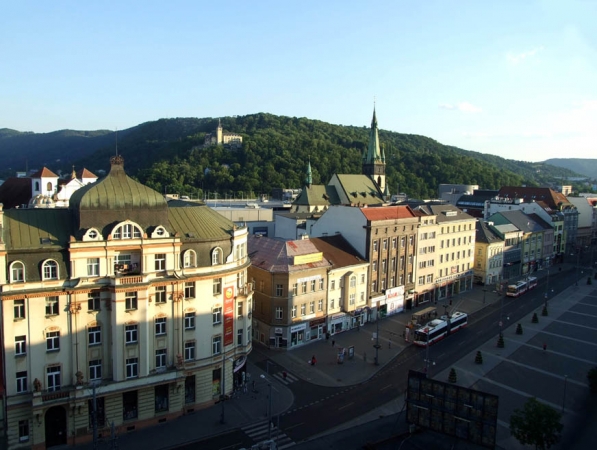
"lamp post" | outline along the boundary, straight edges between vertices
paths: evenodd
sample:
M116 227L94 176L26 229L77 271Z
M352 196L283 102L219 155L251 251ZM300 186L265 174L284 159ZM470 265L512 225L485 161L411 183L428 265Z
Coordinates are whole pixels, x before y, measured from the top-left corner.
M375 350L375 361L374 363L376 366L380 364L379 363L378 354L380 346L379 341L379 316L380 312L379 311L379 306L378 308L376 318L376 342L374 346Z
M268 440L271 440L272 417L272 384L270 380L264 375L263 374L259 376L266 381L268 385L268 391L269 389L268 398L268 406L267 410L268 420Z
M564 384L563 399L562 410L562 414L564 414L565 410L566 395L567 381L567 375L564 375Z

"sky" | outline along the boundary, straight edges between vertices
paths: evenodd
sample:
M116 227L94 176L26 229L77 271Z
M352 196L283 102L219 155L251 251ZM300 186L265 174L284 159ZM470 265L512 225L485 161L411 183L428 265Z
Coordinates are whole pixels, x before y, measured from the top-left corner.
M597 158L597 0L506 0L494 1L464 0L312 0L290 1L269 0L69 1L5 1L0 16L0 127L41 133L64 129L86 130L125 129L147 121L179 117L217 117L263 113L306 118L344 125L369 126L374 103L380 129L427 136L443 144L521 161L543 161L550 158Z

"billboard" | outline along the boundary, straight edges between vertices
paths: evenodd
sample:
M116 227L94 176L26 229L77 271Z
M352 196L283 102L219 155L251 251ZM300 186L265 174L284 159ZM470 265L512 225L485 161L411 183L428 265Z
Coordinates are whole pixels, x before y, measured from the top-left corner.
M224 346L227 346L233 344L234 340L234 286L229 286L224 288Z
M496 444L498 405L499 396L432 379L428 379L424 373L410 370L408 378L407 395L407 422L430 430L459 438L484 447L494 448Z

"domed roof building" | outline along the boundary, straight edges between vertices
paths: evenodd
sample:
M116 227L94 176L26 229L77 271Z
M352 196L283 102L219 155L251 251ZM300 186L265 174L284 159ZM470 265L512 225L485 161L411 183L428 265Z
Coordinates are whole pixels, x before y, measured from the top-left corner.
M169 205L159 193L125 175L123 157L112 157L110 172L103 178L78 189L70 198L69 208L0 209L0 301L12 305L2 317L0 341L5 355L18 355L1 360L3 373L18 374L22 382L5 385L5 400L12 405L5 416L9 448L24 446L19 439L20 422L39 423L41 432L29 434L26 447L41 448L68 443L74 445L90 439L92 384L101 384L96 414L100 428L108 426L108 404L122 412L109 417L117 429L125 430L133 424L138 428L182 415L189 410L212 405L243 378L245 360L251 349L252 286L247 281L247 227L240 227L203 204L178 202ZM51 402L32 400L41 394L53 396ZM75 392L79 414L70 416L75 404ZM222 359L235 361L222 367ZM14 345L21 339L31 345ZM46 342L39 346L41 332Z

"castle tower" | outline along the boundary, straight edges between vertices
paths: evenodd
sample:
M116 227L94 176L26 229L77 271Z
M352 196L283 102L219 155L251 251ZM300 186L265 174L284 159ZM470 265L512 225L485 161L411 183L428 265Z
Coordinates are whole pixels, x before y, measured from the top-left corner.
M218 126L216 130L216 144L218 145L222 145L223 143L223 129L221 123L221 119L219 119L218 122Z
M385 156L383 150L380 150L377 122L375 108L374 106L373 116L371 124L368 147L367 148L363 155L362 173L372 179L376 184L382 193L386 191L385 168Z

